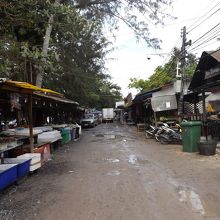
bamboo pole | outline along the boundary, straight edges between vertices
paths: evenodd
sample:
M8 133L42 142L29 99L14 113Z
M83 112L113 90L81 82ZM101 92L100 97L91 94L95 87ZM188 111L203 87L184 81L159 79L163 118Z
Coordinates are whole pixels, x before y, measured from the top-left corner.
M29 101L28 99L28 109L29 125L29 132L30 136L29 141L30 139L30 150L32 154L34 150L34 145L33 140L34 142L33 131L33 118L32 105L33 107L32 98L32 94L29 94L28 97Z

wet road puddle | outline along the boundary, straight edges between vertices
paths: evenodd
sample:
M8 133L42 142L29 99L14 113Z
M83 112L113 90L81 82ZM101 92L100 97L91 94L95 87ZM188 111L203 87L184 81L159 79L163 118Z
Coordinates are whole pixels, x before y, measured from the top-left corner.
M172 185L176 190L178 194L179 200L181 202L185 203L189 203L194 211L200 213L202 215L206 214L205 213L205 209L204 208L201 200L199 194L198 194L190 187L184 186L179 183L175 180L171 178L169 178L168 181L168 183Z
M104 160L114 163L119 163L121 161L118 159L114 159L108 158Z
M140 165L150 164L150 161L140 157L136 157L138 156L131 154L133 155L129 155L128 159L128 163L133 164L131 165L136 165L138 163Z
M205 214L205 210L204 209L201 201L199 195L192 190L186 191L188 190L179 190L178 195L179 193L179 201L182 202L190 202L193 209L194 210L198 212L203 215Z
M119 134L107 133L109 134L104 134L98 133L100 134L94 134L93 136L97 137L98 139L92 141L99 141L104 139L105 140L120 140L124 142L122 143L125 143L129 141L135 141L135 138L131 137L126 137L123 135Z
M111 134L104 134L104 138L108 140L111 139L115 139L117 137L115 135Z
M107 175L110 176L119 176L121 173L117 170L113 170L115 171L108 172Z
M115 139L116 137L116 135L112 134L97 134L94 136L107 139Z

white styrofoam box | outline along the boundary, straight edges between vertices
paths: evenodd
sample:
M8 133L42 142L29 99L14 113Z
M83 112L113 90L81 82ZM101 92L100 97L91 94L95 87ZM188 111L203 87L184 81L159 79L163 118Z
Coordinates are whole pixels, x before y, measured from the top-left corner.
M23 136L29 136L30 135L30 131L29 128L24 128L20 129L15 129L15 135L21 136L25 135ZM43 132L41 131L43 130L33 128L33 135L37 135Z
M17 164L15 163L13 164L0 164L0 171L4 171L13 167L17 166Z
M48 131L52 131L53 130L52 126L43 126L41 127L34 127L34 129L41 130L44 132Z
M28 153L21 155L16 158L23 159L31 159L30 166L30 171L33 171L40 168L41 166L41 154L39 153Z
M28 158L23 159L21 158L4 158L4 163L7 164L18 164L23 163L29 160Z
M4 143L0 144L0 151L3 151L7 149L7 143Z
M60 131L56 130L52 130L54 131L43 132L43 133L38 135L38 143L54 142L58 140L62 139Z
M3 131L0 133L8 136L18 135L16 136L30 136L30 132L29 128L18 128L14 129L9 129L5 131ZM33 128L33 135L37 135L43 132L41 131L43 130Z

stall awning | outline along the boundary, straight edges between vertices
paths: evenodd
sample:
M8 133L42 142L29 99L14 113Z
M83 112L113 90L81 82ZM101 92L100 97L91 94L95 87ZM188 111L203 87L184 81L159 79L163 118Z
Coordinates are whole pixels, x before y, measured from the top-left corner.
M31 94L46 98L51 99L55 101L60 102L77 105L78 107L79 103L66 98L65 97L64 95L55 91L49 89L41 88L26 82L22 82L9 80L2 80L4 81L0 81L0 89L5 90L11 92L27 94Z
M48 89L46 89L38 87L26 82L22 82L9 80L7 80L0 83L0 88L4 90L6 90L14 92L27 93L29 94L35 92L33 91L38 91L44 93L56 94L57 95L63 96L62 94L52 90Z
M153 111L156 112L172 110L177 109L177 104L176 95L174 94L172 95L167 95L152 97L151 99L151 103Z

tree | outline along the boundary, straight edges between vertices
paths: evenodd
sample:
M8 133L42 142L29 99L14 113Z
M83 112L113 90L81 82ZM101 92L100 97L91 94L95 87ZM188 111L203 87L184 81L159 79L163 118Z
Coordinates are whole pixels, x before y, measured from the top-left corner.
M43 1L38 1L38 5L35 1L24 0L21 4L19 1L5 1L5 3L0 9L0 13L3 15L0 20L4 26L0 26L0 58L1 62L0 67L0 76L12 79L33 82L38 72L43 73L44 80L43 86L59 91L68 97L81 103L88 106L101 106L101 92L99 88L105 84L106 88L109 84L110 77L105 74L104 61L105 54L109 52L105 49L108 44L102 33L102 23L88 20L79 14L75 8L60 4L59 7L55 7L47 2ZM45 34L48 18L50 14L56 14L53 20L53 30L50 35L50 47L46 56L42 51L43 37ZM112 100L115 99L115 94L108 88Z
M152 21L156 23L161 22L163 18L167 16L163 10L165 6L169 6L171 1L158 0L154 1L150 0L139 0L135 1L131 0L119 1L111 0L107 1L95 0L82 0L78 1L66 0L56 0L52 1L38 0L25 0L21 1L15 0L2 0L0 4L0 64L1 76L5 76L9 78L26 81L34 83L39 75L44 77L43 86L50 86L62 92L69 97L74 97L78 100L84 100L87 104L101 103L102 97L99 87L108 87L109 97L113 95L113 99L120 96L119 88L112 90L109 76L104 74L105 70L104 66L105 62L106 47L108 44L102 33L103 27L107 22L112 29L117 29L117 21L121 20L134 30L138 37L142 37L147 41L149 46L158 48L159 39L151 38L148 24ZM141 12L142 15L147 16L151 21L144 22L142 16L136 16L137 12Z
M117 25L119 20L123 21L126 24L136 33L137 37L141 37L141 38L145 39L149 46L154 47L158 47L159 40L155 38L150 38L149 24L156 24L160 23L163 24L163 20L167 17L171 18L170 14L165 10L170 7L172 3L172 0L135 0L137 1L131 0L77 0L72 3L75 7L80 9L88 19L99 20L103 23L107 22L109 25L110 23L113 28L117 29L118 27ZM71 0L68 2L72 2Z
M61 3L66 4L81 10L85 16L89 19L96 21L111 23L110 27L117 29L118 28L117 23L118 20L121 20L129 26L135 33L138 38L143 38L147 42L150 47L159 48L160 39L150 37L149 27L149 23L162 23L164 18L170 16L168 13L165 13L164 7L171 6L172 0L165 1L163 0L158 0L154 1L148 0L139 0L135 1L131 0L122 1L110 0L106 1L100 0L84 0L68 1L55 0L54 6L59 5L60 1ZM50 14L49 19L44 38L43 49L43 53L46 57L49 46L50 36L52 30L52 26L54 21L54 14ZM42 73L38 73L36 79L36 84L41 87L42 81ZM141 14L144 19L140 20L136 14L137 12ZM148 16L147 22L145 21Z

